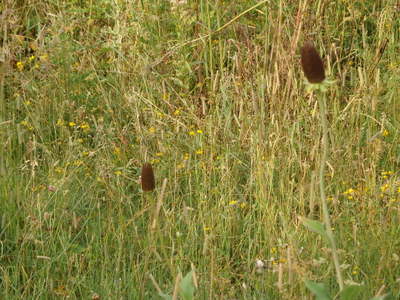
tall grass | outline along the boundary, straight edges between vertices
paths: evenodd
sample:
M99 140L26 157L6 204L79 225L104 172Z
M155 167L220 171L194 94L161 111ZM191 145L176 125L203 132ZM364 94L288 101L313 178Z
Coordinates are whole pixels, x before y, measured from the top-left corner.
M338 289L330 259L331 254L321 238L305 230L297 216L322 219L318 188L320 126L316 98L306 92L300 65L300 46L309 38L319 45L327 76L336 80L335 87L327 93L330 151L325 174L325 188L345 284L358 282L366 287L360 299L399 292L400 219L399 138L399 13L394 1L234 1L27 1L1 2L2 46L0 85L0 221L0 249L1 299L50 299L66 297L73 299L155 299L159 291L176 297L180 279L191 270L198 280L196 299L313 299L303 283L305 279L323 282L333 291ZM141 167L145 161L151 163L157 176L156 187L151 197L143 195L140 179Z

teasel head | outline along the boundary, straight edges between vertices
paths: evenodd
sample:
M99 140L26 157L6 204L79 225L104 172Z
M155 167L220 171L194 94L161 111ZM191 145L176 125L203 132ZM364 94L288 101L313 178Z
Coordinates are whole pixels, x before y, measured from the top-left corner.
M301 64L306 77L310 83L322 83L325 78L325 74L323 62L319 54L310 40L303 45L301 49Z
M142 167L141 174L141 185L143 192L152 191L155 189L155 179L153 169L151 164L149 163L144 163Z

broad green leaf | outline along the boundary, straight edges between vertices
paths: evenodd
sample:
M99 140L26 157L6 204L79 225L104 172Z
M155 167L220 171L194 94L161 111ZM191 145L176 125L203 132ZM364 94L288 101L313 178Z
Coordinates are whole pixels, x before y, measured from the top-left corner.
M168 300L172 300L172 296L165 294L161 292L160 291L159 296L163 299Z
M328 240L327 235L324 224L318 221L309 219L304 217L300 217L301 221L302 221L304 226L308 228L310 230L321 235L324 238Z
M316 300L330 300L332 299L329 294L329 292L326 287L323 283L318 283L308 280L306 280L305 283L306 287L316 296Z
M360 285L351 285L344 287L344 288L340 293L340 300L353 300L358 299L358 297L364 288L364 286Z
M394 296L392 293L389 293L381 296L376 296L370 299L371 300L395 300L400 298Z
M193 271L190 271L190 272L186 274L184 278L181 280L180 285L180 296L181 296L183 300L190 300L194 299L194 293L195 287L194 289L193 279L192 275Z

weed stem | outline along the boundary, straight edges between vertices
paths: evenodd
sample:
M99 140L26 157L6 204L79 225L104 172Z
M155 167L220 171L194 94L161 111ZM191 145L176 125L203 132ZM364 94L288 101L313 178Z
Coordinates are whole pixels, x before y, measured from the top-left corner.
M323 217L326 228L327 237L331 245L332 254L335 267L336 271L337 280L339 285L340 290L342 290L344 286L340 266L336 245L331 225L330 217L328 209L326 197L325 192L325 165L326 165L329 147L328 134L328 130L326 112L326 93L322 92L322 97L319 97L320 113L321 124L323 133L322 142L322 155L320 165L320 171L319 175L320 179L320 192L322 204L323 212Z

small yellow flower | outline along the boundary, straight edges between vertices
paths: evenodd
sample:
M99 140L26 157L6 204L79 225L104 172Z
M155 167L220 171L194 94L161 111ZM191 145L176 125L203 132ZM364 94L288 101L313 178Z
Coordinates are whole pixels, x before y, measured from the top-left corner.
M236 205L236 204L239 202L235 200L231 200L230 202L229 200L229 205L232 206Z
M30 61L28 62L32 62L35 58L35 56L33 55L31 56L30 56L28 60Z
M385 129L382 133L382 135L386 137L387 136L389 135L389 131Z
M389 176L394 174L394 172L392 171L385 171L381 172L381 175L384 176Z
M347 190L342 194L345 194L346 195L355 193L355 190L351 188Z
M25 101L24 100L24 104L27 106L31 105L31 101L29 100Z
M118 147L114 147L114 154L118 156L119 155L121 154L121 149Z
M56 125L61 127L62 126L66 125L65 124L65 122L63 120L59 119L58 118Z
M24 66L23 62L19 61L16 63L16 66L19 71L23 71L24 67Z
M28 121L24 120L19 123L24 126L26 128L31 131L34 129L33 127Z
M160 163L160 159L152 159L151 162L151 164L155 164Z
M197 130L198 135L199 134L202 134L203 132L203 131L199 129L200 130Z
M64 171L64 169L60 167L56 167L54 171L59 174L63 173Z
M189 153L185 153L183 157L184 160L188 160L190 157Z
M203 150L202 149L198 149L196 152L197 155L202 155L203 154Z
M117 176L123 175L121 174L123 173L119 170L118 170L113 173Z
M203 229L205 231L210 231L211 229L211 227L204 226Z
M83 131L87 131L90 127L88 123L87 122L83 122L80 126L79 124L79 128L85 130Z
M194 136L195 134L195 132L194 131L190 131L188 134L191 136Z
M67 124L71 127L77 126L76 125L76 123L72 121Z
M177 116L181 114L181 111L178 109L177 108L174 112L174 116L175 115Z
M150 127L149 130L150 133L155 133L156 131L157 130L153 127Z
M348 197L346 198L350 200L354 199L354 195L356 191L357 190L355 190L351 188L350 188L344 192L342 193Z
M155 155L158 157L160 157L164 155L164 153L162 152L157 152Z
M380 187L381 192L383 192L383 193L387 191L389 188L390 187L389 184L385 184Z
M79 167L80 166L84 164L85 163L81 160L77 160L73 162L73 166Z

